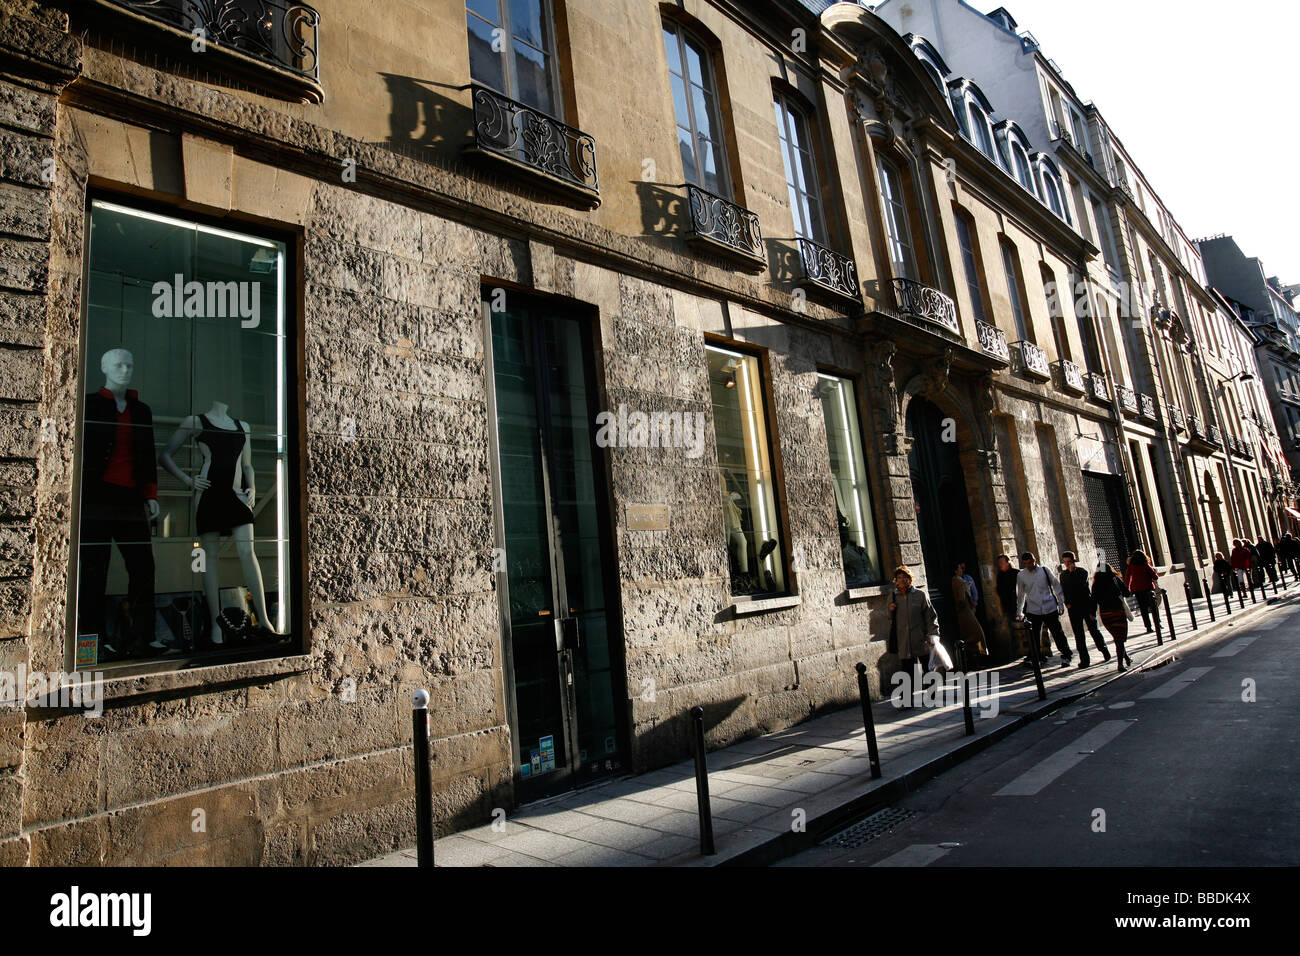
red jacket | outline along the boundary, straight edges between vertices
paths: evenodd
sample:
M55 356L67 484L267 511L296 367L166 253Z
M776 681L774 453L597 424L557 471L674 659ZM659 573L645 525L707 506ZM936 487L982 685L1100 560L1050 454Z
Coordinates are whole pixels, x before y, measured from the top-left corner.
M1251 553L1249 549L1243 546L1238 546L1232 550L1230 558L1233 569L1249 570L1252 565Z
M1125 579L1125 585L1131 592L1154 590L1155 582L1159 575L1155 568L1149 565L1129 564L1126 570Z

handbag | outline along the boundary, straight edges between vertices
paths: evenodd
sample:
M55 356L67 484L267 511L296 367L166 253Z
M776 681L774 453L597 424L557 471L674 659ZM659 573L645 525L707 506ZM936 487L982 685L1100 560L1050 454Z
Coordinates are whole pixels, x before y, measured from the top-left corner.
M953 660L939 638L939 636L930 638L931 650L929 661L929 669L945 673L953 669Z
M1122 601L1125 614L1128 621L1134 621L1136 614L1139 609L1137 598L1134 595L1130 594L1122 597Z

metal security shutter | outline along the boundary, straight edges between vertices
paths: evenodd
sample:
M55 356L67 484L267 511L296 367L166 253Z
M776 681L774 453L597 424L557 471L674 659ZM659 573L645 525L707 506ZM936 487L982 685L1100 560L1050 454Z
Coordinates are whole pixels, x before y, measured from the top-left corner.
M1083 472L1086 496L1092 519L1093 534L1097 549L1105 551L1106 561L1122 574L1125 559L1137 545L1129 512L1122 479L1117 476ZM1096 555L1079 555L1086 567L1091 567Z

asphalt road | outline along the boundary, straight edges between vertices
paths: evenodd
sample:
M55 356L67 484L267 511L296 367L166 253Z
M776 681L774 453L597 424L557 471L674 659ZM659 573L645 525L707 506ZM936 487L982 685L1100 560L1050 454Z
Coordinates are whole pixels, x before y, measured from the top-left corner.
M1300 648L1300 604L1284 604L1257 621L1228 629L1165 665L1129 674L1065 710L1032 724L893 805L914 815L856 849L827 843L780 862L780 866L1273 866L1300 864Z

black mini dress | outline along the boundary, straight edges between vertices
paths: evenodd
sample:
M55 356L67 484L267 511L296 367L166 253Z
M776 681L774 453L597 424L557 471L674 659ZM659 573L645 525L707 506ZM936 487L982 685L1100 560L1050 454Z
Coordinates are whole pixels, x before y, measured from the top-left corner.
M201 493L197 509L197 530L199 534L216 532L228 537L235 527L254 523L254 514L234 488L234 478L247 437L240 422L235 419L235 429L231 430L216 427L202 414L198 417L204 428L195 440L207 446L210 456L207 478L212 486Z

